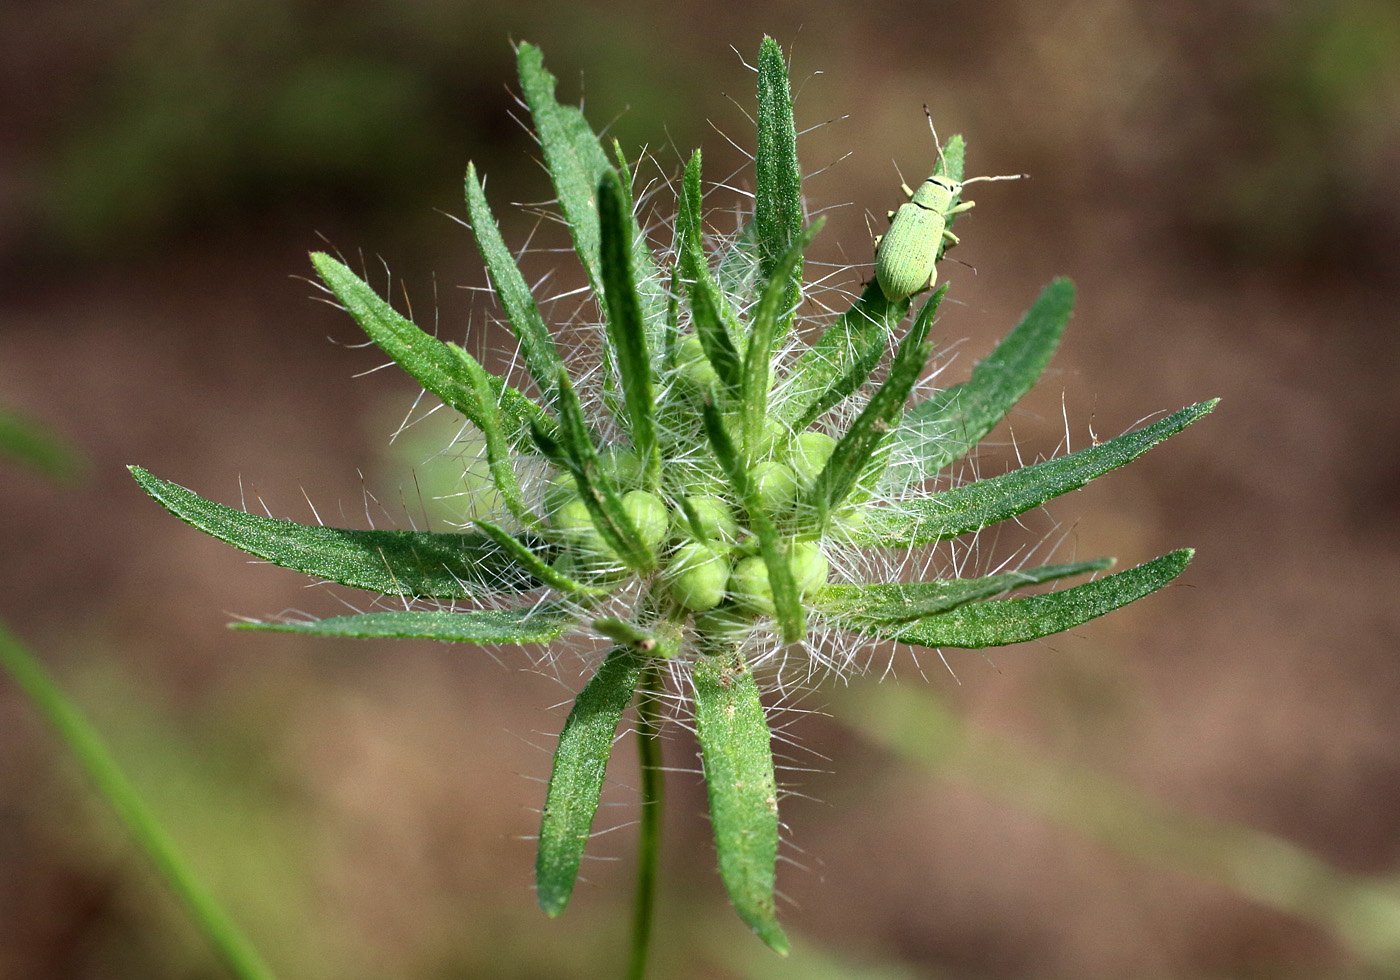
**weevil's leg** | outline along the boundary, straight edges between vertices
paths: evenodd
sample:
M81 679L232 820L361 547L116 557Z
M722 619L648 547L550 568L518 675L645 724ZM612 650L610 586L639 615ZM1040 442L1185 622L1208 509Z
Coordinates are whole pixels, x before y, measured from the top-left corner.
M971 209L976 203L970 200L962 202L956 206L944 212L945 216L957 214L965 212Z
M949 230L945 228L942 234L944 241L948 244L944 247L950 247L960 243L960 239L953 233Z
M874 237L874 245L876 250L878 251L879 246L884 236L883 235Z
M906 183L902 183L901 188L902 190L908 198L912 199L915 192Z

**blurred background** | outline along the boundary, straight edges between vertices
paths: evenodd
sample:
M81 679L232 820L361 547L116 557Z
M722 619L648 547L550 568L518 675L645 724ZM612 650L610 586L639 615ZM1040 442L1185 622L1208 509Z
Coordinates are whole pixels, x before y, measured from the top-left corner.
M187 852L283 978L603 977L620 973L632 884L633 745L620 742L596 855L565 917L546 921L533 902L533 834L553 743L579 679L574 657L538 671L535 652L230 633L228 620L294 609L331 616L366 598L314 587L187 528L141 494L122 467L133 462L221 502L355 527L423 524L421 497L449 429L390 439L418 392L317 298L305 253L330 244L408 296L418 321L475 350L495 350L479 259L459 218L466 161L481 169L507 241L519 247L537 223L508 204L552 196L514 101L513 38L541 44L565 102L583 97L589 119L672 175L702 145L708 178L745 186L756 53L764 31L790 50L799 131L809 210L834 209L814 253L827 263L867 263L884 214L934 161L924 102L943 133L966 134L970 174L1031 173L1031 180L977 187L939 329L959 381L1056 274L1074 277L1081 301L1050 372L978 460L987 474L1031 458L1117 435L1146 416L1221 395L1218 411L1135 464L1053 504L1028 533L1068 535L1059 555L1116 555L1124 567L1187 544L1200 552L1174 588L1063 637L998 651L895 658L896 681L1038 758L1092 769L1177 811L1279 835L1350 875L1400 875L1400 330L1400 8L1391 0L1033 0L747 4L378 2L89 0L0 6L0 404L47 424L87 457L81 480L58 488L15 466L0 467L0 617L37 650L98 725ZM871 676L813 690L788 719L782 916L798 950L792 965L770 957L729 911L714 869L694 742L672 729L656 977L1298 977L1366 975L1333 935L1187 875L1156 869L975 789L902 763L849 726L842 704L878 682ZM169 893L14 686L0 678L0 974L5 980L223 976ZM578 276L570 256L539 258L560 292ZM534 244L565 244L544 226Z

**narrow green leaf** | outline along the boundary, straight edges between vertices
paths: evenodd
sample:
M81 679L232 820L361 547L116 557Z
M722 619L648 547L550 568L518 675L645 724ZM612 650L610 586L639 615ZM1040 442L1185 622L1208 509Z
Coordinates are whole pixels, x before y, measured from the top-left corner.
M522 41L517 50L517 64L524 97L529 107L563 215L573 235L575 248L597 296L604 292L600 256L600 228L595 196L600 179L612 167L602 146L578 107L560 105L555 98L556 79L544 67L541 49ZM654 260L634 222L632 262L650 341L655 342L650 330L659 330L667 301Z
M465 193L471 227L492 283L521 349L527 367L548 404L552 401L554 381L562 364L556 346L522 274L503 240L484 194L484 184L479 180L473 163L469 163L465 184Z
M597 808L616 729L638 683L643 660L628 647L614 649L577 698L559 737L542 817L536 864L537 897L542 910L551 917L561 914L569 901Z
M708 398L702 408L706 432L715 456L726 476L736 498L743 502L747 512L749 528L758 539L773 595L775 611L784 641L790 643L800 641L806 634L805 615L789 558L791 541L779 536L771 517L764 509L755 483L751 478L744 460L734 445L719 411Z
M802 218L801 195L801 173L796 151L796 135L787 70L780 47L771 37L764 36L758 62L758 69L755 219L762 273L767 281L776 278L779 265L801 233ZM802 278L801 255L786 275L783 333L799 298Z
M459 347L456 352L465 366L469 381L476 396L479 416L476 424L485 438L488 464L495 485L510 512L521 524L537 530L543 523L525 506L513 467L510 446L501 425L499 406L489 380L490 376L477 361Z
M931 304L926 304L903 339L891 365L888 377L839 442L824 467L798 504L800 508L816 515L823 526L845 499L865 471L876 451L889 435L889 431L923 370L932 351L932 344L926 338L932 319Z
M877 638L930 647L986 648L1033 640L1064 631L1108 613L1160 589L1179 575L1185 568L1194 551L1182 548L1152 561L1075 587L1036 596L969 603L906 625L881 626L855 621L845 623L848 629Z
M604 173L598 189L601 230L601 260L607 311L607 331L620 374L632 442L642 461L645 486L654 490L659 482L661 463L654 421L654 391L651 360L631 262L631 216L622 182L613 170Z
M782 955L788 952L788 941L777 921L774 895L779 829L777 795L771 748L771 736L753 675L736 652L696 660L692 676L695 690L696 730L701 749L721 878L738 914L768 946Z
M981 529L1031 509L1056 496L1080 488L1093 479L1126 464L1214 409L1218 399L1191 405L1163 419L1105 442L1058 458L1027 466L999 477L987 479L913 501L902 502L895 508L872 509L863 528L855 536L861 543L889 547L906 547L950 538Z
M790 292L788 285L790 272L800 264L805 250L824 224L825 218L820 218L799 235L777 264L750 319L749 335L744 359L740 401L743 423L744 444L751 456L758 443L765 419L770 385L770 364L781 321L792 311L784 306Z
M722 386L722 393L727 400L738 392L741 374L740 358L733 339L742 331L727 301L713 279L703 251L703 231L701 215L701 153L697 150L688 162L683 179L678 212L678 224L680 239L679 267L686 284L694 325L706 357L716 371Z
M1069 564L1050 565L970 579L960 578L909 583L877 583L858 585L827 585L809 600L815 608L841 624L852 623L875 626L907 622L946 612L967 603L989 598L1017 588L1108 569L1114 561L1106 558Z
M325 253L312 253L311 260L322 280L369 337L425 389L480 427L480 406L453 345L445 343L426 333L396 311L346 266ZM522 432L528 418L545 425L543 410L528 398L496 378L492 386L498 386L501 408L508 413L511 433Z
M183 855L141 793L105 745L99 733L34 654L0 623L0 670L7 672L68 748L140 848L164 878L235 980L274 980L274 974Z
M577 623L577 614L556 605L514 610L421 611L413 610L383 611L303 622L250 621L230 624L236 629L295 633L318 636L369 639L383 638L424 639L473 644L512 644L543 643L553 641Z
M558 443L538 430L534 434L537 445L557 463L570 471L574 478L581 498L588 509L599 532L628 567L640 571L648 571L655 566L655 557L640 537L631 519L624 509L614 481L600 463L596 449L588 433L580 404L566 372L561 369L558 381L560 419Z
M577 595L606 595L608 590L596 588L577 581L557 571L532 549L500 527L487 521L479 520L474 523L484 534L503 549L518 565L539 581L562 592Z
M1029 311L990 355L975 366L967 382L944 389L911 409L895 434L891 465L885 477L886 485L902 488L929 478L976 446L1036 382L1054 353L1071 314L1074 301L1074 284L1066 278L1058 278L1045 288Z
M128 468L143 489L170 512L192 526L243 551L281 566L345 585L397 596L458 599L532 590L540 585L498 545L483 535L374 530L366 531L307 525L250 514L209 501L184 488L159 479L138 466Z
M802 431L826 410L823 406L837 383L854 391L866 380L886 350L890 336L909 308L909 297L890 304L873 278L858 299L833 325L826 329L814 344L800 355L787 377L779 400L770 413L796 431Z

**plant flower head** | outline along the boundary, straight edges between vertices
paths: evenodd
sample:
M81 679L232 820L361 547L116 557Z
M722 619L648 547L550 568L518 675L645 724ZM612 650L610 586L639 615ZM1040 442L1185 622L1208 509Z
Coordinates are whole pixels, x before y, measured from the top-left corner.
M140 485L183 520L263 559L346 585L413 600L416 607L300 623L253 623L251 627L338 636L419 637L474 644L551 643L572 633L607 637L608 651L578 697L561 734L543 812L537 866L539 901L557 915L569 900L595 814L616 729L634 699L643 711L667 682L691 702L707 783L720 872L737 912L773 949L787 949L773 906L779 823L770 734L757 680L797 662L846 672L870 643L890 640L921 647L985 647L1026 641L1068 629L1147 595L1177 577L1191 557L1187 549L1053 592L1007 597L1012 590L1106 571L1109 559L1030 567L979 577L900 581L928 546L979 532L1123 465L1211 410L1202 402L1091 448L935 493L926 488L933 476L971 451L1035 382L1054 351L1072 309L1073 286L1062 278L1046 287L1011 333L960 384L917 397L933 348L929 333L947 284L920 301L906 327L912 297L890 300L874 280L808 344L800 342L804 252L822 223L805 221L787 72L778 45L765 38L759 62L754 210L741 233L715 247L702 218L701 154L692 155L680 184L672 243L655 251L638 224L629 167L620 147L605 148L577 108L559 104L538 48L517 48L521 84L558 200L600 314L595 370L581 371L559 347L498 228L474 166L465 178L468 216L496 297L519 345L521 370L493 375L462 347L427 334L395 310L346 265L324 253L311 258L325 286L381 349L481 435L497 508L481 508L459 533L350 530L297 524L231 510L133 467ZM955 136L943 147L938 173L960 187L965 145Z

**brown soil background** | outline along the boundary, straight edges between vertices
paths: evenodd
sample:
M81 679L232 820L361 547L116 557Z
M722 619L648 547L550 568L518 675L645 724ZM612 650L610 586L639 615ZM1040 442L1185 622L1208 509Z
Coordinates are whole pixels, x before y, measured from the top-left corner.
M1387 2L1048 2L696 5L558 5L484 13L467 4L86 3L0 10L0 402L47 423L86 455L85 480L60 490L13 466L0 471L0 616L35 648L92 715L202 870L285 978L610 976L620 972L631 883L631 829L603 837L567 916L549 922L533 907L531 840L551 747L578 679L573 657L543 676L519 650L492 656L427 643L363 644L227 632L231 616L342 610L338 597L189 530L141 495L122 467L133 462L225 503L264 501L274 515L364 526L367 490L400 522L417 513L411 455L388 444L415 388L360 344L350 319L313 301L305 253L330 241L350 255L381 256L442 334L488 350L483 302L457 287L484 281L461 215L460 176L469 157L484 171L508 242L522 242L533 224L505 204L550 195L512 110L510 36L540 43L567 99L584 83L589 117L673 171L696 144L716 180L745 163L721 134L749 147L752 80L731 43L752 63L764 30L792 49L799 127L837 120L801 137L809 208L835 207L817 253L828 262L868 262L870 231L899 200L892 158L913 181L932 161L920 104L970 141L970 173L1030 172L1031 181L980 187L959 248L941 335L959 353L948 377L963 378L1054 274L1074 277L1081 301L1051 372L980 458L985 473L1009 466L1010 437L1031 456L1117 434L1147 415L1220 395L1217 412L1125 470L1051 505L1068 554L1115 554L1125 566L1186 544L1200 551L1178 587L1053 641L981 654L950 652L956 679L926 657L927 683L967 718L1044 754L1111 774L1176 809L1273 832L1356 874L1400 872L1400 453L1400 258L1400 20ZM790 719L792 750L783 915L798 947L898 976L1093 977L1362 976L1330 937L1209 885L1151 869L890 759L841 725L841 684L825 684L801 703L830 713ZM0 681L0 975L7 979L221 976L198 937L14 687ZM698 775L670 779L656 977L789 976L728 913L714 870ZM620 764L601 825L628 824L636 779ZM695 745L675 729L667 762L694 771ZM905 654L899 683L925 685Z

